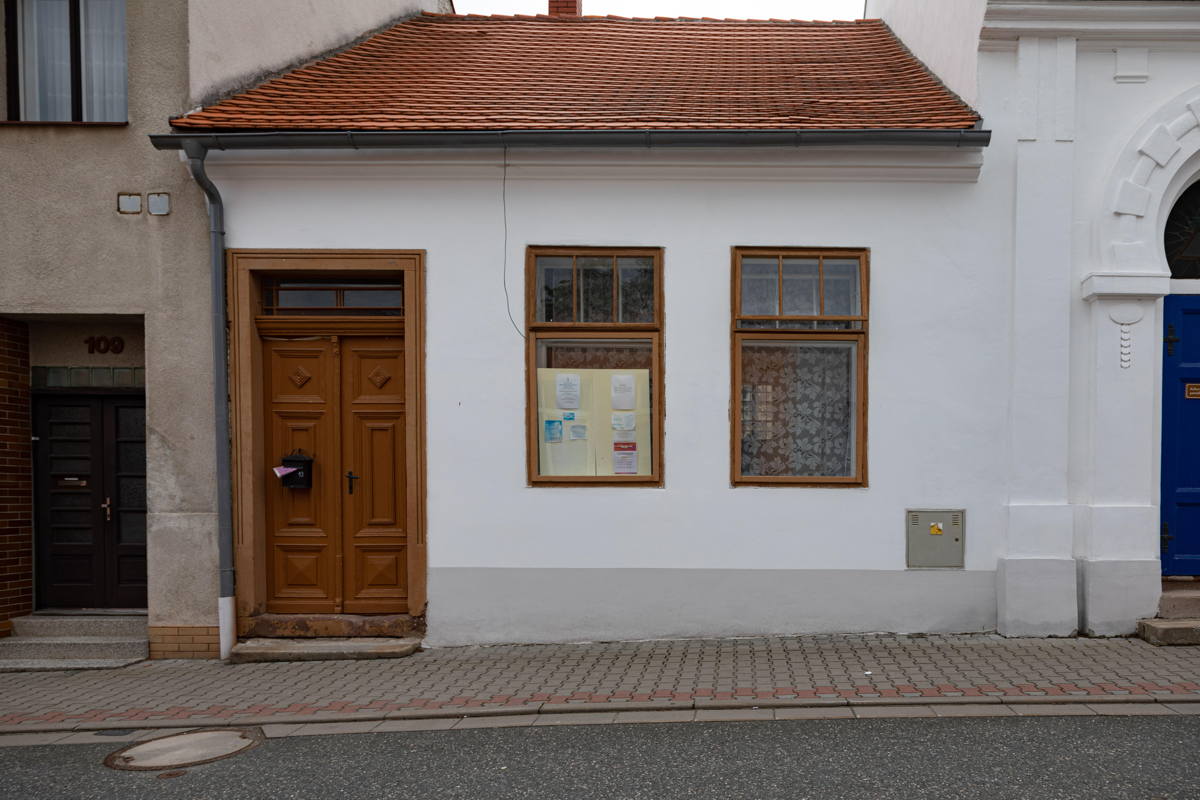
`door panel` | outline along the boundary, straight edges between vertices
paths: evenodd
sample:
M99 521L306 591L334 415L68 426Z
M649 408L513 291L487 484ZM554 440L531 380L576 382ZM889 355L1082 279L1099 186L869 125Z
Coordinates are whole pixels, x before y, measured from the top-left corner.
M265 341L263 347L265 371L264 382L267 421L266 452L268 469L280 464L282 457L299 451L313 458L312 490L286 489L273 474L267 473L267 530L268 611L280 613L334 613L340 602L337 538L340 512L337 479L339 472L337 350L335 342L327 341Z
M398 337L358 337L343 339L343 462L345 470L360 476L351 495L348 485L343 500L346 599L344 610L349 613L401 613L407 611L406 521L407 513L406 471L405 368L403 340Z
M1165 342L1164 346L1161 492L1162 552L1163 573L1167 575L1200 575L1200 459L1196 455L1200 450L1200 295L1168 295L1164 301Z
M37 564L38 607L77 608L142 608L146 607L146 487L144 398L137 397L44 396L36 400L34 415L35 433L38 439L35 469Z

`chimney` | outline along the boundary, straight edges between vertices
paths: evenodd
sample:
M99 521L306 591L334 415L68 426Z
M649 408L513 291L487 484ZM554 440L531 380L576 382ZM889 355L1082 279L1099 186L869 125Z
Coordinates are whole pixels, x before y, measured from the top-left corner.
M549 15L556 17L576 17L582 15L582 0L549 0Z

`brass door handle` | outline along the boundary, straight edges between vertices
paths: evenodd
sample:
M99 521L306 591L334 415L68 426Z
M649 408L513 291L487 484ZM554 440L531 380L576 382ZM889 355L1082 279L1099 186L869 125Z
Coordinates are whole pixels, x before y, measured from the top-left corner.
M102 503L100 507L105 510L105 521L112 521L112 502L110 497L106 497L104 503Z

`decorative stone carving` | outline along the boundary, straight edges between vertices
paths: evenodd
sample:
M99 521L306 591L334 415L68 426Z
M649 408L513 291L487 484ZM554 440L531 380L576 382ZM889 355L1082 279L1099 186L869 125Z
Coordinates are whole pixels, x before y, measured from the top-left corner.
M1116 303L1109 310L1109 318L1120 327L1120 365L1122 369L1129 369L1132 364L1132 327L1144 318L1144 310L1141 304L1136 302Z

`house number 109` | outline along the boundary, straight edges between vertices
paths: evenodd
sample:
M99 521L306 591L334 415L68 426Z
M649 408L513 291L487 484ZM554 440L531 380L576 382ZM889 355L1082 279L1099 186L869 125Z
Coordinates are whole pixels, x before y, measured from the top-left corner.
M112 337L104 336L89 336L84 341L88 348L88 353L93 354L97 353L104 354L110 353L117 354L121 353L125 347L125 343L122 337L116 336Z

